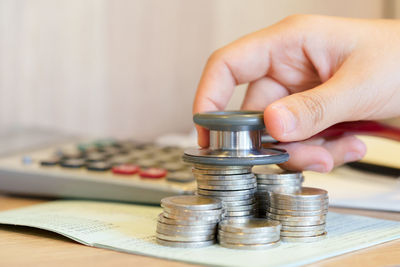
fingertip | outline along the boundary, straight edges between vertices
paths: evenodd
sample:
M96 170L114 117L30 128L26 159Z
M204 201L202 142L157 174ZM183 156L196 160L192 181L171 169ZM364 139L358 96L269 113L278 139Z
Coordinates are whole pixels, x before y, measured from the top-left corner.
M196 125L196 127L198 135L198 145L203 148L209 146L209 130L206 129L198 125Z
M267 133L273 137L275 139L281 141L287 141L283 138L284 132L284 127L281 119L280 118L280 111L272 104L271 103L264 111L264 122L266 127Z

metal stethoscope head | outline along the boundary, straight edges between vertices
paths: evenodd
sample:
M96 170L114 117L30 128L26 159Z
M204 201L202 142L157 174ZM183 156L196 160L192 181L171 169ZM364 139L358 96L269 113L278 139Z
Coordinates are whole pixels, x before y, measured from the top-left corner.
M289 159L289 155L285 150L262 147L262 136L265 130L263 113L258 111L218 111L196 114L194 115L193 119L195 123L209 130L210 144L208 148L190 148L185 150L183 158L184 161L196 164L230 166L249 166L256 165L277 164L285 162Z

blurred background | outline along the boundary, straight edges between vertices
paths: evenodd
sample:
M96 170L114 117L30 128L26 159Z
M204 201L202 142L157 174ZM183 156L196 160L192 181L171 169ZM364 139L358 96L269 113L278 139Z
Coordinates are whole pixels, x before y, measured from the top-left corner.
M265 27L295 13L303 13L366 18L394 18L400 16L400 4L394 0L381 1L375 0L279 0L167 0L0 0L0 130L27 127L47 128L69 133L84 135L131 137L144 140L151 140L158 136L170 133L188 133L193 129L191 110L193 98L202 69L209 55L216 49L246 34ZM229 108L239 108L245 86L237 89Z

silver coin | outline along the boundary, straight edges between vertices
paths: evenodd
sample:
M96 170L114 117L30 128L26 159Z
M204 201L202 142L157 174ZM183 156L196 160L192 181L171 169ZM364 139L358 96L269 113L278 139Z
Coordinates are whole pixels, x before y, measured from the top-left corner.
M211 230L209 231L218 229L217 228L217 225L215 224L195 225L172 225L163 223L158 221L157 226L157 228L168 230L189 231L194 231Z
M251 205L235 206L228 207L227 206L226 211L230 212L235 211L241 211L254 210L256 208L256 204L249 204Z
M247 179L235 180L199 180L198 178L197 183L198 185L202 185L221 186L238 186L242 185L255 184L257 181L255 179L251 178Z
M215 235L214 234L210 235L200 236L189 236L167 235L160 233L156 232L156 237L163 240L172 241L190 242L207 241L215 239Z
M242 174L230 175L202 175L194 173L193 174L197 181L239 181L251 179L255 179L255 176L251 173Z
M222 207L222 201L218 199L209 197L194 195L184 195L180 196L175 196L163 198L161 201L161 204L166 207L175 208L179 208L191 210L211 210L218 209Z
M205 223L216 223L220 221L222 217L222 215L214 216L201 216L203 215L198 216L192 215L188 216L184 216L175 214L171 214L164 211L163 216L168 218L183 221L181 220L192 221L202 221Z
M265 209L270 213L271 213L279 215L301 216L306 216L323 215L327 214L328 210L326 209L317 210L307 211L300 211L281 209L277 209L269 207L269 208Z
M228 216L224 216L222 220L220 221L224 220L222 221L228 221L232 223L238 222L242 222L243 220L247 220L253 218L255 218L255 214L251 214L251 215L235 217L235 216L232 217Z
M223 214L226 216L233 217L244 216L251 215L255 214L255 210L253 208L253 210L237 211L227 211Z
M257 184L255 183L250 183L252 184L235 185L210 185L198 184L198 189L213 190L218 190L233 191L240 190L251 189L256 188Z
M267 207L283 209L283 210L302 211L312 211L327 210L329 206L325 204L317 206L304 206L298 205L300 206L294 205L286 205L280 204L276 205L275 203L265 202L259 201L259 203L264 204L264 202L267 206Z
M271 185L265 186L267 185L258 184L257 187L258 190L269 191L279 193L286 193L290 194L291 193L295 193L302 189L300 185L292 186Z
M283 221L283 220L279 222L282 224L282 227L287 226L293 226L297 227L304 226L313 226L323 224L325 224L325 220L309 221ZM265 217L271 220L274 220L268 216L268 213Z
M260 244L266 244L278 241L280 240L280 234L264 238L259 237L250 239L239 238L234 238L219 236L217 238L218 241L233 244L241 244L245 245Z
M307 187L302 187L300 191L297 192L292 194L276 193L270 193L270 197L280 199L284 199L303 200L301 201L308 200L319 200L326 199L327 197L328 192L325 190L317 188Z
M281 229L282 230L284 231L299 232L316 231L323 230L326 228L326 224L319 224L321 225L303 226L287 226L283 225Z
M164 213L162 213L158 215L158 222L160 222L165 224L174 225L191 226L206 225L215 226L220 220L221 219L209 220L206 221L202 220L192 220L178 219L168 218L164 216Z
M328 205L330 200L326 199L310 201L289 200L284 200L268 196L266 199L268 201L276 206L282 205L301 206L313 206Z
M199 169L193 168L192 170L193 174L213 175L227 175L244 174L249 173L251 172L247 169Z
M272 219L274 220L285 221L323 221L326 219L326 215L322 215L306 216L298 216L282 215L278 215L271 213L268 212L267 216Z
M234 249L253 250L263 250L267 249L274 248L280 245L280 241L275 242L267 244L255 244L251 245L237 244L232 244L220 241L219 243L222 247Z
M251 218L245 220L233 222L232 221L224 220L220 222L218 228L226 232L246 233L250 234L253 233L253 234L269 232L279 232L281 228L281 224L277 221L273 221L266 219Z
M292 178L301 177L303 176L302 172L295 172L284 170L280 168L262 165L259 166L254 166L252 170L252 171L255 175L259 177L270 178L275 178L273 177L282 178Z
M267 232L251 233L230 232L226 232L222 230L218 230L218 235L222 238L226 238L243 239L247 240L260 238L266 239L270 238L271 239L275 239L275 242L278 238L279 240L280 231ZM274 242L272 241L268 241L266 242L262 242L265 243Z
M222 208L213 210L191 210L181 209L177 209L166 207L164 205L160 205L163 207L165 213L178 215L183 216L216 216L216 217L222 214L223 213L223 209Z
M313 242L320 241L326 238L327 234L327 232L324 232L323 234L315 236L309 237L281 237L281 240L285 242L290 242L295 243L299 242L303 243L308 242Z
M181 236L207 236L216 234L216 230L202 230L190 231L182 230L184 231L178 230L174 230L166 229L161 227L157 227L157 233L158 233L171 236L176 236L174 235Z
M247 200L253 200L254 198L254 194L248 194L248 195L230 196L215 196L215 198L217 198L224 202L242 201Z
M257 178L257 183L261 184L270 185L301 185L303 181L303 179L296 179L298 178L291 180L273 179L263 179Z
M221 196L243 196L248 195L249 197L249 198L253 196L256 190L256 189L237 190L231 191L223 191L211 190L199 189L197 190L199 194L199 195L216 196L214 197Z
M284 237L311 237L321 235L324 233L325 233L325 229L321 229L323 230L304 231L303 232L297 231L281 231L281 236Z
M256 202L255 198L251 198L249 199L242 200L236 201L223 201L223 206L226 208L238 206L248 205L255 204Z
M214 240L205 241L195 242L180 242L163 240L158 238L156 238L156 242L161 245L165 246L183 248L200 248L210 246L216 243L216 241Z

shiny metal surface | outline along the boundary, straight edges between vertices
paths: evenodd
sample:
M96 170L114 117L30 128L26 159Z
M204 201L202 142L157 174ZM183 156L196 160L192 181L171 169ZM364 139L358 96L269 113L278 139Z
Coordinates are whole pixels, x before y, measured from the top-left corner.
M261 132L257 130L251 131L219 131L211 130L209 135L210 139L210 144L209 148L213 150L256 150L261 148Z

